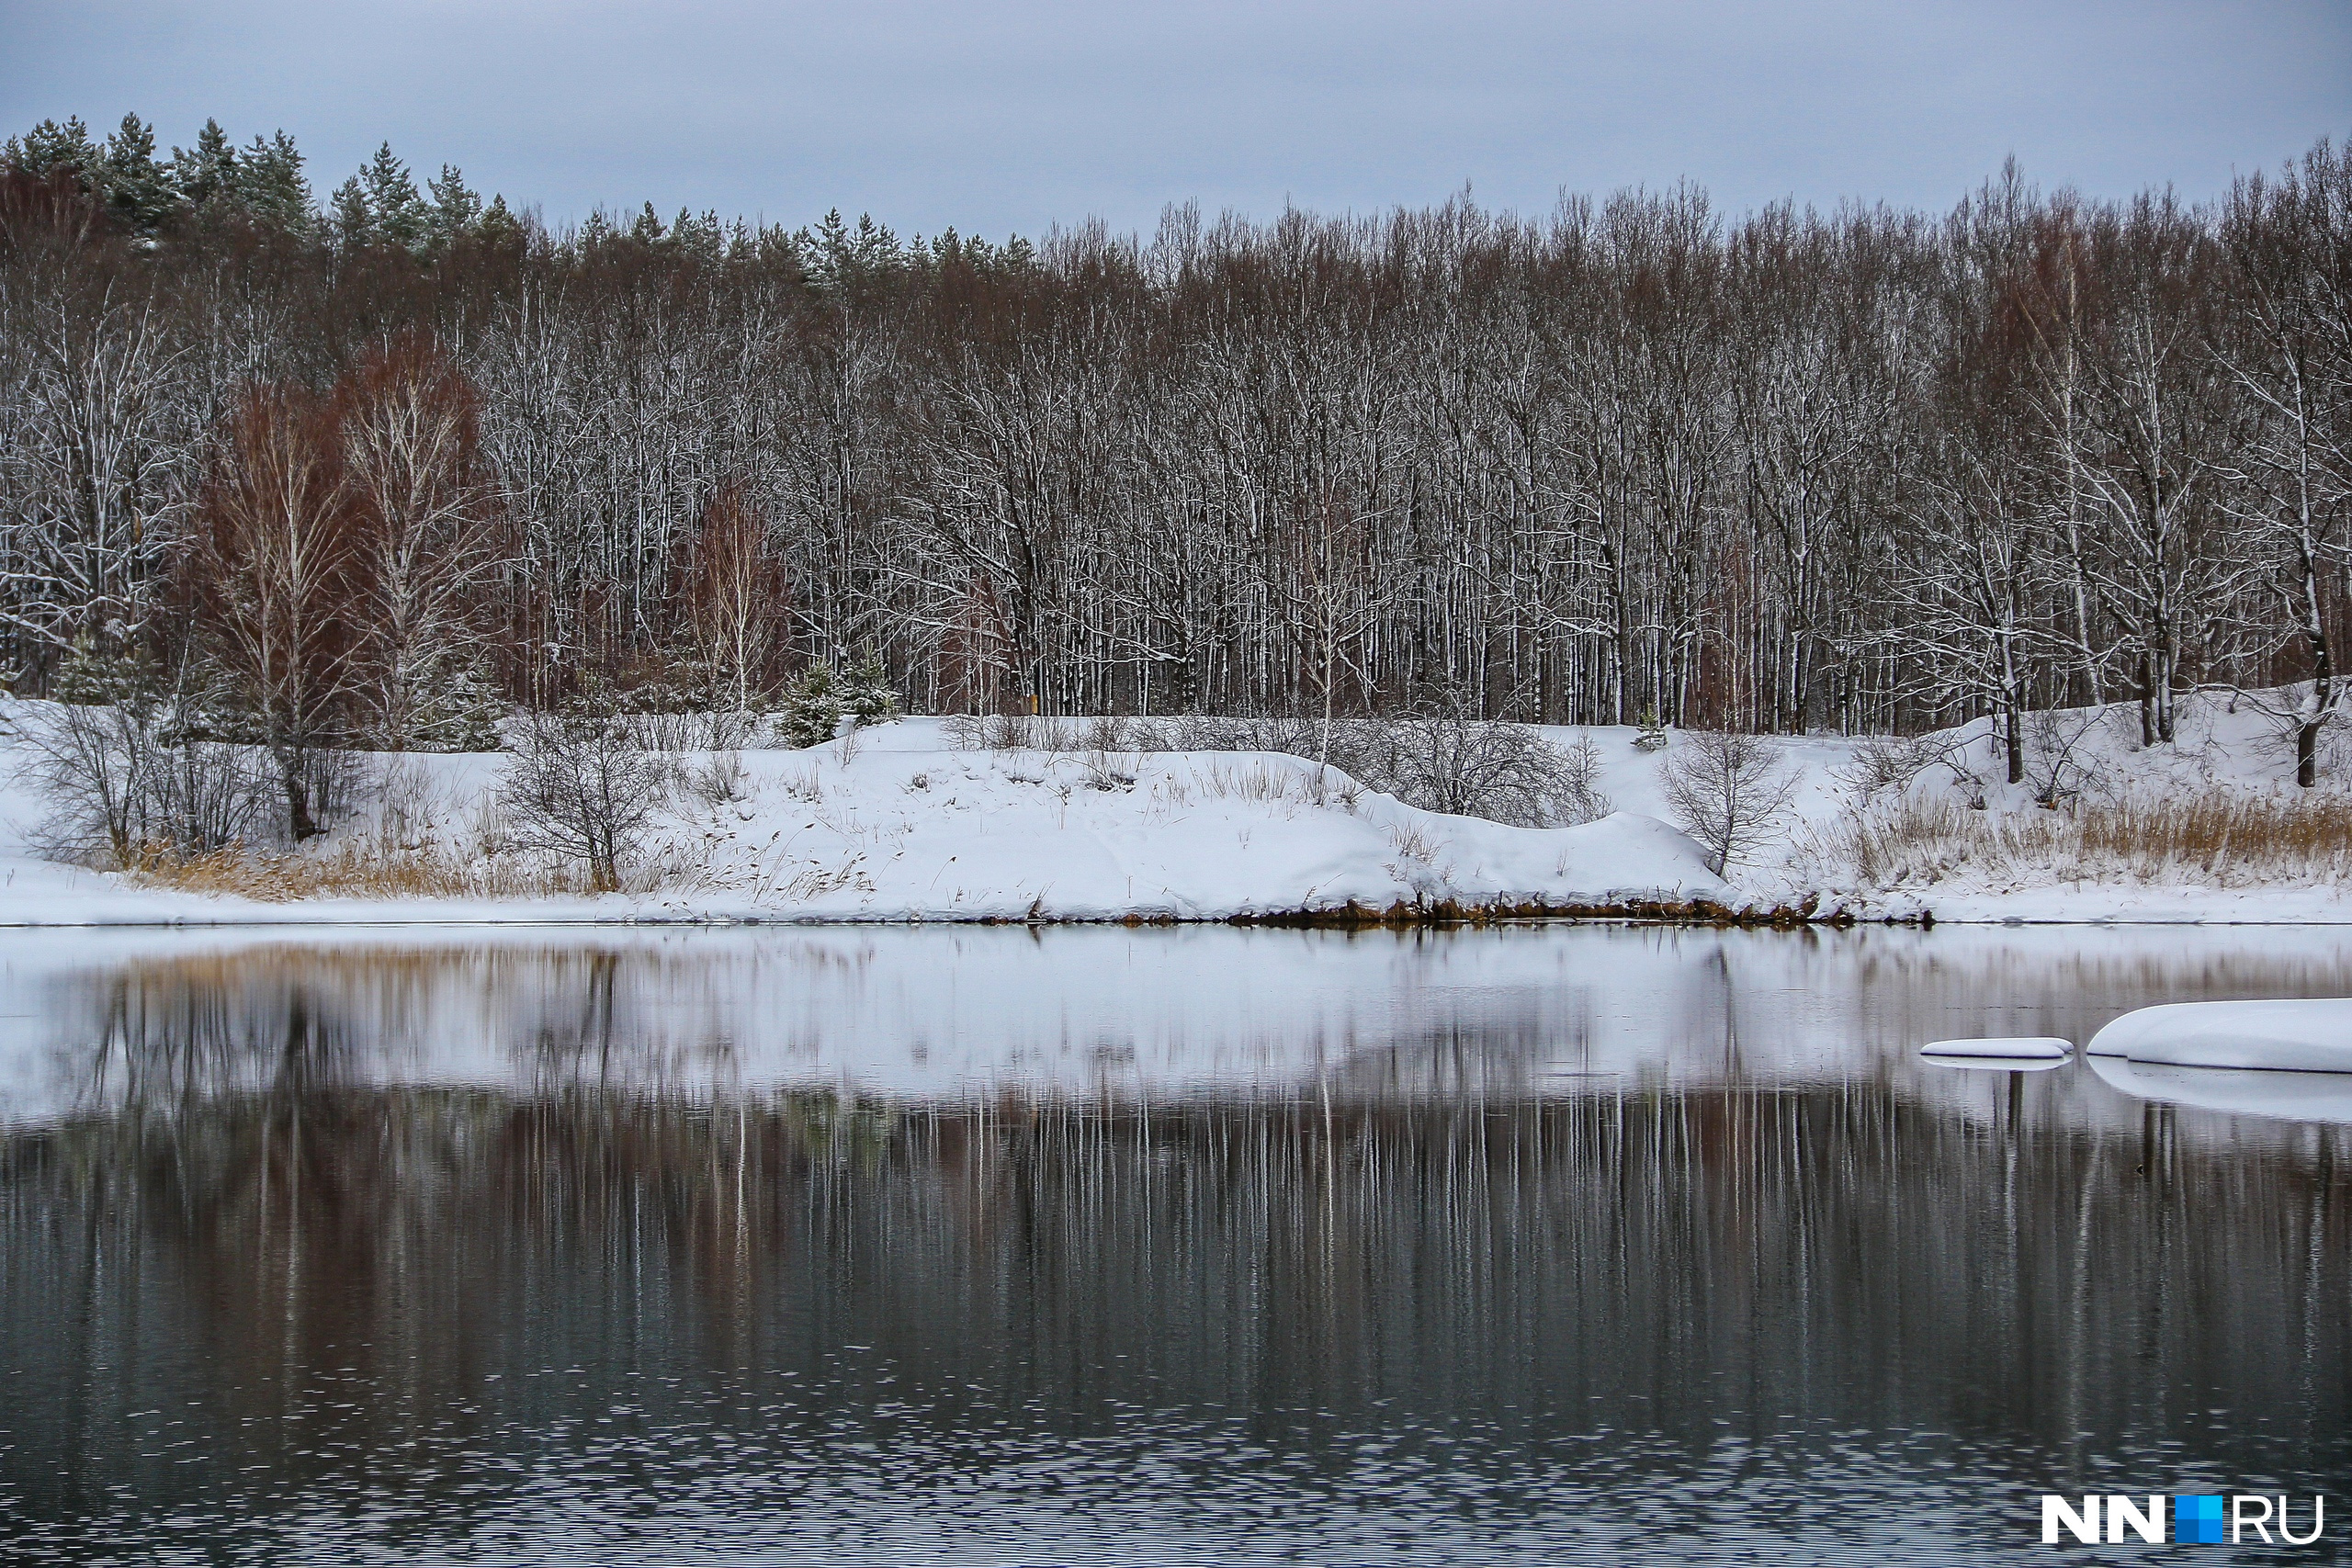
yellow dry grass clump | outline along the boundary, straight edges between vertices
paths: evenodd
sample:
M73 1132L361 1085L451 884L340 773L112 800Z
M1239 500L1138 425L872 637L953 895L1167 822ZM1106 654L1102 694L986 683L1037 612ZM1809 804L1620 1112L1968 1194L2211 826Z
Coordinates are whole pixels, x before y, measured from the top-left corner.
M238 848L189 857L160 852L141 856L134 869L141 880L153 886L275 902L336 897L373 898L470 897L510 898L592 894L585 866L510 856L460 858L437 844L416 848L361 840L341 842L319 851L276 853Z
M2271 795L2217 790L2167 797L2136 795L2009 814L1971 810L1946 801L1899 799L1817 829L1809 846L1815 868L1876 889L1936 882L1957 875L2203 886L2329 885L2352 881L2352 798L2335 791Z

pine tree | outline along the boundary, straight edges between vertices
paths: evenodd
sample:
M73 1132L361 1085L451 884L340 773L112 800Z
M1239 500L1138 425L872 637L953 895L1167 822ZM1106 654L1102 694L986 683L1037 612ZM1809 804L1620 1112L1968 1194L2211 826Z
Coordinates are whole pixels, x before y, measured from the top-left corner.
M71 705L104 706L146 699L153 694L155 683L152 668L137 650L102 649L86 630L78 635L61 659L50 681L50 694L55 701Z
M446 250L474 232L482 214L482 204L477 193L468 187L458 166L444 164L439 179L429 180L426 186L431 197L430 232L435 250Z
M371 237L379 243L397 245L415 253L424 250L431 230L431 215L406 164L395 156L386 141L358 175L368 201Z
M899 715L899 700L881 662L878 651L869 646L858 663L846 671L842 682L842 707L861 727L894 721Z
M346 249L355 249L373 243L379 238L368 193L359 176L355 175L337 186L330 199L331 220L337 243Z
M491 679L478 662L453 669L439 662L423 673L419 700L401 741L407 749L427 751L474 752L496 750L499 747L497 723L507 709Z
M476 231L483 243L494 246L519 244L525 237L525 227L505 204L502 194L493 197L481 215Z
M173 176L184 199L198 212L210 212L235 199L239 177L237 152L216 119L208 118L192 151L175 147L172 155Z
M706 260L716 261L721 254L724 230L716 212L707 210L698 218L683 206L670 228L670 241L680 250Z
M138 233L152 234L176 211L180 199L168 168L156 160L153 130L135 114L126 114L118 130L107 140L100 174L109 211Z
M788 747L806 749L832 739L846 711L843 693L830 666L820 661L813 664L788 686L778 714L778 731Z
M302 173L303 158L291 137L281 130L267 142L258 136L235 162L233 197L257 224L296 236L310 232L314 223L311 186Z
M72 117L62 125L46 118L9 144L9 162L37 177L44 178L61 167L73 173L88 188L96 188L102 166L101 155L79 117Z

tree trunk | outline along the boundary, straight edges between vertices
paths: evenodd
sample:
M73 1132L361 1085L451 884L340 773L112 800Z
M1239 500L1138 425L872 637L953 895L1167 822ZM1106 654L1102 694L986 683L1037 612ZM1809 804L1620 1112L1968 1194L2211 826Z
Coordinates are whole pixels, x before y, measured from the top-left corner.
M315 820L311 808L310 793L302 775L300 756L297 754L280 759L281 778L288 804L289 829L296 842L300 843L320 835L323 830Z

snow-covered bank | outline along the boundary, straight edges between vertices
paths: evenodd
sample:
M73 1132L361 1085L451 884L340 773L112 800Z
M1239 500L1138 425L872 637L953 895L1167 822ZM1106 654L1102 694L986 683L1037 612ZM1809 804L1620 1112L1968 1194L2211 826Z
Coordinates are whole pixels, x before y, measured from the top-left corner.
M1737 897L1683 833L1646 816L1622 813L1570 829L1532 829L1418 810L1281 754L1055 754L959 749L933 719L908 719L805 751L746 750L722 788L682 789L646 838L649 890L590 897L254 900L168 890L40 860L28 840L42 807L20 781L0 796L0 923L433 921L668 919L842 920L1211 919L1357 910L1730 905ZM472 836L461 853L488 854L496 832L481 813L506 760L501 755L415 756L400 761L410 832Z
M2333 859L2144 844L2105 863L2051 830L2087 811L2214 798L2330 811L2346 797L2292 791L2276 725L2256 704L2186 701L2177 741L2143 749L2131 710L2058 716L2033 739L2032 783L2012 786L1985 723L1906 744L1815 736L1774 742L1793 787L1760 844L1717 876L1701 845L1672 826L1667 772L1695 742L1679 733L1650 750L1626 728L1544 728L1544 739L1589 756L1593 791L1616 809L1582 826L1532 829L1418 809L1283 753L976 749L939 719L910 718L810 750L679 756L683 784L646 833L631 892L593 897L526 895L488 869L522 865L492 806L508 755L417 755L389 762L395 786L311 855L364 840L396 853L432 845L463 896L254 897L187 891L57 863L32 848L45 804L14 769L24 745L0 738L0 924L769 920L1186 920L1491 911L1772 911L1811 907L1818 916L1971 922L2352 923L2352 868ZM2048 812L2034 797L2054 779L2070 807Z

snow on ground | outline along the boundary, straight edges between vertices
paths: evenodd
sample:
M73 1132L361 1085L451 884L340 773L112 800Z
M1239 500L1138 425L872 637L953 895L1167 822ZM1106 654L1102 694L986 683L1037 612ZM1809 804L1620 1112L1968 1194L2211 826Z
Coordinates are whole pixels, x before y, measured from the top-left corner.
M1939 736L1909 782L1865 785L1871 741L1814 736L1776 742L1797 781L1791 806L1764 847L1718 878L1699 845L1672 826L1663 770L1691 743L1678 732L1663 752L1641 750L1631 728L1545 728L1555 745L1589 743L1614 814L1580 827L1532 830L1419 810L1383 795L1320 784L1315 764L1282 754L986 750L957 746L938 719L910 718L805 751L746 750L734 799L682 790L649 840L646 860L669 869L654 891L593 898L250 900L168 890L40 859L27 842L42 804L9 769L8 743L0 739L0 924L734 919L819 920L1199 919L1399 907L1615 907L1699 902L1761 911L1816 900L1820 912L1958 921L2352 922L2352 885L2318 873L2211 875L2197 866L2032 866L1930 843L1866 874L1838 845L1864 814L1940 807L1967 829L2050 821L2028 786L2008 786L1986 722ZM2180 797L2216 791L2294 796L2278 725L2253 703L2188 698L2175 744L2142 749L2132 708L2064 720L2043 738L2070 747L2074 784L2086 801ZM418 756L400 761L452 843L494 790L503 756Z
M521 901L317 899L272 904L158 890L39 859L26 841L41 805L19 781L0 795L0 921L14 922L428 920L668 918L832 919L1196 919L1399 906L1611 906L1733 899L1696 843L1645 815L1621 814L1571 829L1531 829L1426 812L1318 775L1314 763L1277 753L1062 755L957 749L936 720L917 717L804 751L744 751L737 798L711 801L684 790L649 840L647 860L673 869L655 893ZM408 757L446 827L471 815L494 784L500 756Z
M1859 919L2019 923L2109 921L2270 924L2352 922L2352 874L2323 876L2284 868L2264 874L2210 875L2198 866L2016 865L1930 844L1906 859L1894 876L1861 876L1839 843L1859 818L1940 805L1969 827L2030 830L2052 819L2036 801L2038 777L2012 786L1989 718L1914 741L1915 758L1929 758L1906 785L1866 787L1867 752L1883 745L1868 738L1780 737L1773 742L1797 779L1792 807L1766 847L1728 873L1741 903L1788 908L1815 897L1824 915L1841 909ZM2278 693L2184 694L2172 743L2143 747L2136 705L2052 714L2040 737L2027 736L2034 774L2047 774L2053 752L2064 750L2064 784L2076 802L2096 806L2225 795L2290 801L2315 795L2352 813L2352 739L2341 716L2323 735L2323 789L2308 793L2294 788L2291 739L2274 714L2292 705ZM1641 752L1629 728L1545 727L1539 731L1558 746L1591 739L1602 789L1618 809L1671 820L1662 770L1684 739L1678 733L1664 752Z

